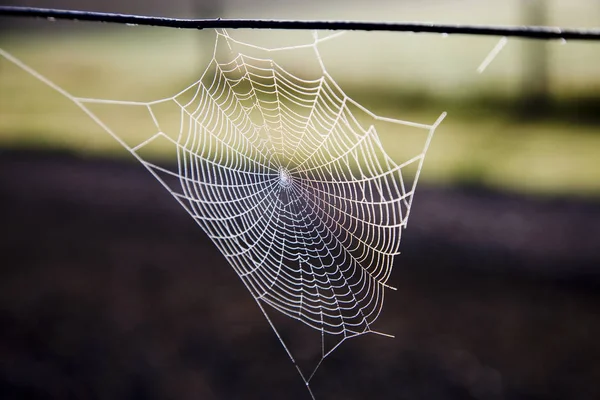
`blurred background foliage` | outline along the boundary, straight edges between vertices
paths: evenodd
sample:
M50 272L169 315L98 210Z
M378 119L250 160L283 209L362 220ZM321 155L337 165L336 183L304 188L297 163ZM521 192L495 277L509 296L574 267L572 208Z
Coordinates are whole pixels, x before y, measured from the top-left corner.
M431 124L443 110L449 113L433 141L422 178L427 182L495 187L513 191L598 197L600 193L600 43L511 40L481 75L475 71L499 38L416 34L349 32L341 37L323 44L321 50L327 69L349 95L380 115ZM212 53L215 33L40 20L4 19L0 45L76 96L141 101L168 97L198 79ZM511 0L502 2L471 0L435 1L338 1L320 2L215 0L140 1L19 1L12 4L183 17L221 17L309 19L407 20L500 25L531 24L592 28L600 17L600 4L587 0ZM125 152L64 98L3 59L0 64L0 142L1 146L67 148L82 152L124 156ZM267 46L311 41L308 32L231 31L235 39ZM278 61L301 76L304 59L291 52ZM392 156L402 148L402 138L382 131L383 140ZM135 131L136 120L131 121L131 131Z

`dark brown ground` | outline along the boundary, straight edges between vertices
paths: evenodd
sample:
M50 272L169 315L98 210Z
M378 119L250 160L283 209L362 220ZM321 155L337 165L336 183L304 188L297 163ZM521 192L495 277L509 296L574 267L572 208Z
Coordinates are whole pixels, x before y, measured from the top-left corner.
M124 162L79 159L68 155L0 151L0 399L310 399L299 376L242 283L199 228L141 166ZM394 340L371 335L345 342L321 368L312 384L318 399L600 399L600 204L580 201L530 199L480 190L420 187L391 283L400 290L388 293L378 329L397 335ZM304 329L284 318L275 318L285 337L299 349L306 343Z

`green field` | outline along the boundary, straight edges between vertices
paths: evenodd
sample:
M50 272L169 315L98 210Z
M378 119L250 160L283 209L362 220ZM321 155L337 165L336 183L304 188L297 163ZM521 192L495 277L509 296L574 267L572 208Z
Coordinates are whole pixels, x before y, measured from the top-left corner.
M456 57L444 64L445 53L437 51L446 46L458 46L459 40L403 35L398 41L398 48L407 47L399 55L410 53L413 61L404 63L403 73L392 76L384 72L392 70L389 59L379 66L384 73L376 73L377 64L362 66L363 72L355 72L362 63L354 63L345 73L343 66L348 64L358 49L348 49L347 40L336 47L336 39L328 42L322 50L323 60L345 91L378 115L429 124L433 123L442 111L448 111L448 116L436 132L423 170L422 181L449 184L483 185L526 192L600 197L600 109L595 99L600 93L598 71L586 61L598 58L598 45L568 44L559 48L568 50L568 57L581 56L582 62L563 63L554 64L566 68L557 75L562 77L553 87L556 91L552 109L533 118L518 112L516 90L518 80L509 66L518 56L517 52L500 53L497 64L491 63L488 76L475 74L476 63L495 40L487 39L464 59ZM213 42L211 32L170 31L138 28L116 29L112 28L72 34L16 36L1 38L0 46L75 96L124 100L147 101L168 97L198 79L211 55ZM0 56L0 146L63 149L90 154L128 156L116 142L67 99ZM384 127L378 131L391 157L402 159L412 140ZM133 114L124 114L119 120L123 135L135 142L146 135L143 123ZM295 71L302 71L302 63L291 53L282 57L282 63ZM424 64L430 65L437 53L439 66L421 69L414 52L428 54ZM235 32L235 37L244 38L243 32ZM159 148L153 156L162 156ZM295 42L302 35L292 35ZM360 34L363 41L369 36Z

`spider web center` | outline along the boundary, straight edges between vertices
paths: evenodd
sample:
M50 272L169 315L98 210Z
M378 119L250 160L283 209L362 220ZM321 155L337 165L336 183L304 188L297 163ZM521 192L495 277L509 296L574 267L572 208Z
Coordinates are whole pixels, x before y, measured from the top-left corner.
M280 166L279 171L279 185L284 188L288 188L292 185L293 179L290 173L286 168Z

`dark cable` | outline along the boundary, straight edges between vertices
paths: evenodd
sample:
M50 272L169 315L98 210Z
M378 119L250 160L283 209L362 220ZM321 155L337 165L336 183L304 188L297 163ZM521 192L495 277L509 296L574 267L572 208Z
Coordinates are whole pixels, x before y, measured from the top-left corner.
M122 14L41 8L6 6L0 6L0 16L40 18L62 20L85 21L164 27L186 29L209 29L214 28L247 29L313 30L336 30L381 31L453 34L516 37L545 40L555 39L574 40L600 40L600 29L565 29L557 27L531 26L487 26L409 22L385 22L298 20L235 19L183 19Z

